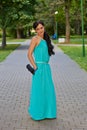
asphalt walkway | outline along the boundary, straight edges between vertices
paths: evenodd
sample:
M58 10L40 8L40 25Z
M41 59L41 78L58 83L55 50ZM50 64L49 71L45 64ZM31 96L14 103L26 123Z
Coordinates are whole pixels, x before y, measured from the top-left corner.
M0 130L87 130L87 72L86 72L82 69L72 60L59 49L59 48L55 47L56 55L51 57L50 63L52 71L54 83L56 91L57 103L57 119L49 120L37 121L33 121L28 114L27 110L29 99L30 90L31 82L31 74L27 71L25 66L26 66L27 62L28 64L27 53L29 45L29 40L24 43L7 57L5 61L0 63Z

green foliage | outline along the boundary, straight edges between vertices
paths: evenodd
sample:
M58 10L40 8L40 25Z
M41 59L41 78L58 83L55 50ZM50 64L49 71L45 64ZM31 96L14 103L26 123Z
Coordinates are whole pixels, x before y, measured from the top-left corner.
M55 0L56 1L50 0L37 0L38 4L38 7L36 4L35 8L36 12L35 14L35 18L36 20L40 19L38 20L43 20L45 24L46 28L46 30L50 33L48 34L53 34L55 31L55 27L56 29L55 24L55 18L58 22L58 24L61 20L62 22L62 24L60 25L64 24L64 14L63 1ZM58 14L59 15L55 16L55 11L57 11L58 9ZM59 27L61 28L63 26Z
M46 24L46 25L50 26L48 25L50 22L52 29L53 27L55 32L55 19L58 23L58 29L59 35L63 35L61 34L65 35L65 28L66 26L65 21L66 23L65 18L65 4L67 7L69 3L69 10L70 12L69 17L71 30L71 34L81 34L81 1L77 0L53 0L55 1L51 0L37 0L38 4L35 9L36 9L36 19L42 19ZM87 25L86 27L87 23L86 25L87 21L87 0L82 1L84 2L83 9L84 7L84 25L86 33L87 35ZM55 17L55 11L58 11L58 13Z
M27 24L29 24L29 23L33 18L34 12L35 12L34 8L35 2L36 4L35 0L31 1L33 0L7 0L9 1L3 0L5 1L1 1L0 4L0 24L1 28L7 28L5 27L10 26L14 28L15 26L15 28L19 26L26 27L26 23ZM30 25L27 25L28 26Z
M0 26L2 30L6 30L7 27L10 28L9 32L11 32L11 35L16 36L15 33L17 29L18 29L23 31L23 34L25 30L31 27L30 21L31 23L34 18L34 14L35 12L34 5L36 4L36 0L31 1L33 0L1 0L0 3ZM25 34L21 35L21 33L20 32L21 37L23 36L24 38ZM4 45L7 43L3 42L2 45ZM3 37L3 41L5 41L5 37ZM3 36L5 35L4 33Z
M32 27L32 25L33 21L41 19L42 20L43 20L46 26L48 32L51 34L55 32L55 21L59 22L58 23L58 34L61 35L65 35L65 26L66 28L65 19L65 5L68 5L69 3L70 14L69 19L70 17L71 34L81 34L81 1L77 0L42 0L0 0L0 27L3 28L7 28L7 27L11 28L11 31L13 28L13 31L17 29L18 28L27 29ZM84 2L84 24L86 35L87 33L87 25L86 27L87 19L87 0L82 1ZM55 16L55 11L58 11L58 14L56 15ZM48 29L51 28L53 29Z

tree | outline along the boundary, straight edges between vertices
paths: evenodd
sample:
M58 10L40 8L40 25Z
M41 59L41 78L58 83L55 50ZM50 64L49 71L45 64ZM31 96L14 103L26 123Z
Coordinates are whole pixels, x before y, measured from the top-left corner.
M37 0L38 4L39 5L35 7L36 11L35 15L36 17L34 18L43 20L46 26L46 28L50 35L51 34L55 33L55 12L62 3L61 1L59 2L56 0L55 1L51 0Z
M10 11L12 2L11 4L10 0L1 0L0 3L0 26L2 30L2 47L4 48L6 45L6 29L9 24L11 19L9 18L10 16Z
M73 0L71 4L70 13L70 23L73 29L73 33L75 34L79 34L77 35L81 34L81 10L80 5L81 7L80 2L79 0L75 1L77 0Z
M30 25L29 23L33 20L34 16L34 11L35 13L34 6L36 3L36 1L35 0L31 1L33 0L27 0L20 2L19 2L16 0L16 2L14 2L14 12L12 16L12 21L14 21L13 28L15 28L17 31L17 38L21 38L25 37L24 31L27 27L28 29ZM17 7L19 8L16 8Z
M56 17L57 17L56 19L58 23L58 34L61 35L59 34L64 34L65 32L65 37L66 37L65 41L66 43L70 43L70 35L71 31L75 34L81 34L81 9L80 4L82 3L78 0L54 0L56 1L50 0L37 0L38 2L38 6L36 8L36 17L37 19L41 19L45 22L46 22L47 27L49 24L53 26L50 27L54 28L54 32L55 30L55 11L58 11L58 13ZM86 24L87 22L87 0L84 0L84 26L87 34L87 28Z
M66 30L65 34L66 36L65 43L70 43L70 9L72 0L56 0L55 2L57 3L56 6L64 6L65 10L65 21L66 27L65 32Z
M65 10L66 22L66 37L65 42L68 43L70 42L70 18L69 20L70 16L69 17L70 13L70 8L71 0L64 0L65 4Z
M45 3L46 6L42 6L44 7L39 9L39 12L43 12L44 11L44 13L42 13L38 16L40 17L41 16L42 18L42 14L44 16L45 14L45 18L48 22L49 21L51 20L51 22L53 18L53 24L54 22L53 27L55 24L55 18L54 20L55 16L54 15L55 11L57 11L59 12L58 15L59 18L61 15L60 16L61 12L58 11L61 7L65 7L65 14L66 24L65 22L66 26L66 42L69 43L70 39L70 21L69 20L70 16L69 18L70 12L70 10L71 0L54 0L56 1L51 0L45 1L47 0L44 1L42 0L42 3ZM42 11L40 11L42 8L44 10ZM64 8L61 9L64 10ZM64 16L62 13L63 16L64 19ZM64 21L63 19L62 23ZM46 15L47 13L47 17ZM39 1L40 3L40 0ZM61 18L62 20L62 17ZM59 22L59 19L58 20Z
M17 29L19 34L20 34L19 32L23 33L22 32L23 30L26 26L30 26L29 25L30 20L32 20L34 12L34 8L35 0L31 1L33 0L1 0L0 3L0 26L2 29L3 34L2 37L2 47L5 47L6 45L6 28L9 27L9 26Z

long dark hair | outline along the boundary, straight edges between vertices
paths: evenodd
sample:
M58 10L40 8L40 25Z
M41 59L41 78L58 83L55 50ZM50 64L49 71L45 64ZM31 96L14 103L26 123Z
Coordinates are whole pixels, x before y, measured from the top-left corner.
M48 47L48 52L50 56L55 54L54 50L53 52L54 47L51 43L50 37L49 36L45 30L44 35L44 41L45 39ZM44 27L44 23L41 21L36 21L35 23L34 21L33 28L36 29L36 27L40 24L42 24Z

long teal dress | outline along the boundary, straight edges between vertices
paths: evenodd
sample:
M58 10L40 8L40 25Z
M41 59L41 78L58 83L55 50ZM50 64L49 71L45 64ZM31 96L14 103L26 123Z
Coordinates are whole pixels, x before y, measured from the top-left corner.
M39 44L36 46L34 50L34 54L35 62L38 68L32 78L32 83L30 95L30 103L28 109L28 111L32 119L37 120L41 120L47 118L56 118L56 98L54 86L52 79L50 66L48 62L50 57L48 53L48 50L46 42L44 39L41 39Z

